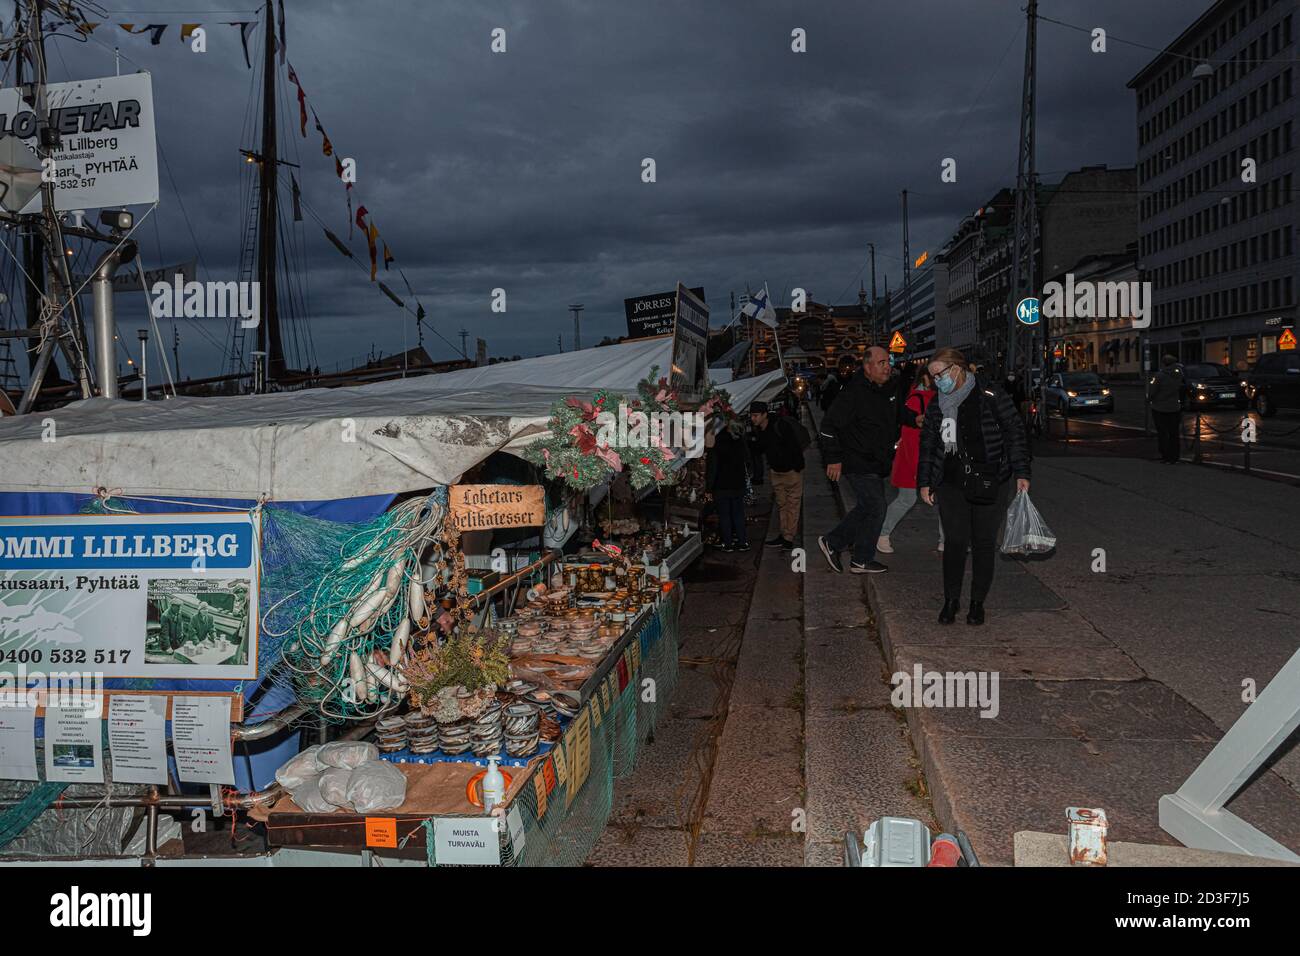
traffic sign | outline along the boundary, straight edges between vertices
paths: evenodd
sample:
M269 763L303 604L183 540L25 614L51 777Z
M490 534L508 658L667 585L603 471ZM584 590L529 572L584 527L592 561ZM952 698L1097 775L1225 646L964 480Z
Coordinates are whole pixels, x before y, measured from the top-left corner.
M1023 324L1031 326L1039 324L1040 318L1040 303L1038 297L1026 297L1019 302L1016 308L1016 317Z
M1279 336L1277 346L1279 350L1295 350L1297 347L1297 340L1296 336L1291 328L1285 328Z
M891 338L889 345L889 350L891 353L900 354L906 350L907 345L906 340L900 332L896 331Z

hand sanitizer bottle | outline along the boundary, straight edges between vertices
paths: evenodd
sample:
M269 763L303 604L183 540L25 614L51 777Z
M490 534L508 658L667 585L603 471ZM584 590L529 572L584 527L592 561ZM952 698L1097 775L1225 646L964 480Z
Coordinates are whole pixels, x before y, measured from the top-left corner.
M484 812L490 814L493 807L501 803L505 796L505 780L497 766L498 756L488 757L489 767L482 780L483 798L483 806Z

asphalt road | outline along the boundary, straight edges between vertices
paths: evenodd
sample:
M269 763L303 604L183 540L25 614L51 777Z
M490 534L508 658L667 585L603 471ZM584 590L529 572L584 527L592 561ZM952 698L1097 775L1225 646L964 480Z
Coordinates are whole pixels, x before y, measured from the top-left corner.
M1256 442L1249 450L1249 467L1263 476L1300 483L1300 410L1285 410L1266 420L1251 410L1220 408L1185 412L1182 425L1184 459L1193 460L1197 454L1197 434L1199 430L1201 460L1213 467L1244 469L1247 463L1247 451L1243 442L1243 417L1254 423ZM1076 413L1067 422L1053 415L1049 430L1051 442L1036 442L1035 454L1056 455L1066 453L1078 446L1089 454L1115 454L1127 457L1156 457L1154 427L1144 434L1145 405L1141 387L1120 385L1115 387L1115 411L1108 413Z

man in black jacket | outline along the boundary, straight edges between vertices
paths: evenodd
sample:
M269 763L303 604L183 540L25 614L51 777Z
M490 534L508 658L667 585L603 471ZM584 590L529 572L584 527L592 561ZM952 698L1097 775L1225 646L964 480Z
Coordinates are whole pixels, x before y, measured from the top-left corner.
M780 529L779 534L766 542L768 546L791 550L797 533L801 506L803 473L805 466L803 443L808 438L796 419L784 416L771 416L767 402L755 401L749 406L755 444L762 450L770 468L774 502L777 511Z
M822 422L821 435L828 478L833 481L846 480L855 495L856 505L834 529L817 541L833 571L842 572L839 551L852 547L851 572L856 573L878 573L888 570L886 566L874 560L877 541L886 510L885 481L890 472L894 447L898 437L897 393L890 383L891 374L888 352L874 345L866 353L862 368L843 386Z

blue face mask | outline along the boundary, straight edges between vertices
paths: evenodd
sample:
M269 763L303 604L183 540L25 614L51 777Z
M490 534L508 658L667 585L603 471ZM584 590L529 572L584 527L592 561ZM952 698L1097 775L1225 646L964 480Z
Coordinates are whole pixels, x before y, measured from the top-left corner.
M943 394L949 394L954 390L955 384L953 380L949 375L945 374L938 377L934 380L935 387Z

